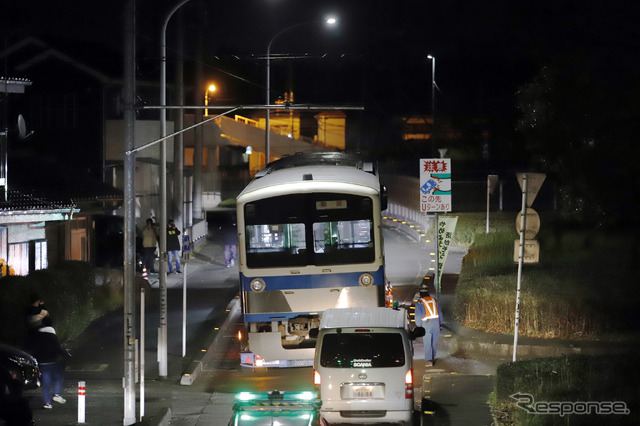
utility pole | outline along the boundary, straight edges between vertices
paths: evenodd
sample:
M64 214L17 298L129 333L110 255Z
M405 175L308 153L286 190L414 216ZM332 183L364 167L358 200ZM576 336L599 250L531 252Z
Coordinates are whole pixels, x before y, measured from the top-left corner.
M160 45L161 49L160 104L162 108L160 111L161 133L160 162L160 181L161 203L159 219L160 223L160 237L159 241L160 253L159 283L160 295L160 317L158 331L158 352L159 374L160 378L167 378L168 374L168 361L167 334L168 322L167 289L166 276L167 270L166 227L168 222L167 217L167 187L166 174L167 170L166 165L167 153L165 136L167 135L166 110L166 34L169 21L175 12L189 0L182 0L180 3L176 4L166 16L162 24Z
M124 322L124 376L123 380L124 394L124 408L123 425L131 425L136 423L135 390L135 319L135 290L134 286L135 272L135 186L134 181L135 173L135 153L126 153L124 160ZM124 19L124 94L124 142L125 152L130 151L135 145L135 66L136 62L135 51L135 0L127 0L125 4Z
M184 151L183 134L181 133L174 138L173 199L172 215L177 227L178 227L184 236L186 227L183 217L183 191L184 157ZM182 11L179 11L177 16L176 51L176 77L175 81L176 91L176 105L184 105L184 65L183 56L184 52L183 17ZM179 130L183 128L184 124L184 110L176 110L174 113L175 130Z
M192 212L193 223L203 218L202 211L202 171L203 149L204 127L200 126L195 129L194 136L193 177ZM198 28L197 43L196 80L196 88L195 92L196 96L196 105L203 105L203 99L204 78L203 63L203 28ZM199 123L203 121L203 110L200 108L194 111L194 122Z

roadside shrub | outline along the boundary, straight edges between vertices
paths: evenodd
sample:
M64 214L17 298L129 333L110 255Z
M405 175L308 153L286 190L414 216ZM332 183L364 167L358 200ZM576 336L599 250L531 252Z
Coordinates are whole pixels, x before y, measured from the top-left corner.
M94 269L89 263L76 261L67 261L48 269L36 271L28 276L11 276L0 278L0 341L17 346L24 346L27 332L24 312L29 303L30 294L37 293L43 301L53 321L56 332L62 342L72 339L80 334L90 322L107 312L122 306L123 300L121 289L114 291L105 286L96 287Z
M497 369L495 389L489 400L494 417L501 424L534 425L629 424L637 424L639 419L637 412L640 404L640 388L636 385L640 379L640 371L636 367L636 356L631 353L611 356L596 356L574 355L552 358L545 358L502 364ZM570 414L562 416L555 414L532 414L517 406L515 394L527 394L532 396L535 403L556 402L624 402L630 411L629 415L598 414Z

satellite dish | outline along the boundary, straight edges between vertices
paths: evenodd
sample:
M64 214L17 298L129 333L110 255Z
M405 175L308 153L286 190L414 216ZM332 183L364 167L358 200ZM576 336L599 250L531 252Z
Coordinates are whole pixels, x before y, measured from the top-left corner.
M21 113L18 116L18 132L19 138L24 140L25 139L31 136L34 132L32 131L28 133L27 133L25 120Z

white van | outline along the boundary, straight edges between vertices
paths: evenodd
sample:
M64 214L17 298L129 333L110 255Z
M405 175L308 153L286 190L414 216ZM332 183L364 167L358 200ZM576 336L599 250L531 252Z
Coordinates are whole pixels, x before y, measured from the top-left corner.
M412 357L413 353L411 340L425 334L422 327L409 332L407 312L403 309L377 308L357 308L329 309L324 311L318 332L314 361L314 384L322 402L320 413L324 423L395 423L411 425L414 405Z

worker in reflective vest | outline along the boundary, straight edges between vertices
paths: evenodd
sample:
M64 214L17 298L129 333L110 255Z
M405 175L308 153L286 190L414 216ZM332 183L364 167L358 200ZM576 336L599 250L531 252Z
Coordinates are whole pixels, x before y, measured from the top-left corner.
M420 297L415 306L415 322L416 326L422 326L425 330L425 336L423 337L424 347L424 357L426 366L432 366L435 360L439 334L442 329L442 312L440 307L436 300L430 296L427 289L420 289Z

